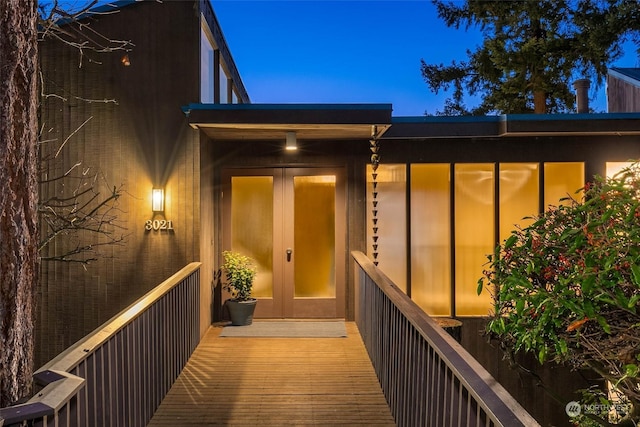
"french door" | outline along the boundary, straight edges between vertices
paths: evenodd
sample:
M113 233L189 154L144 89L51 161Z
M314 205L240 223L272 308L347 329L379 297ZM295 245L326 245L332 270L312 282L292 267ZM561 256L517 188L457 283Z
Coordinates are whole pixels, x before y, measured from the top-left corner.
M223 192L223 248L240 252L251 257L256 261L258 272L253 290L253 296L259 299L255 316L266 318L344 318L346 216L344 175L342 169L298 168L266 168L262 169L225 169L222 176Z

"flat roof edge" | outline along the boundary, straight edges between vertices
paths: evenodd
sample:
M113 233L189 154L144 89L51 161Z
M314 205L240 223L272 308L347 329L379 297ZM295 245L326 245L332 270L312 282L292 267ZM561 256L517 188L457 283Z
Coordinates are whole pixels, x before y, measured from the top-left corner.
M384 138L393 139L412 138L417 139L444 138L491 138L509 136L541 136L614 134L640 134L640 113L598 113L596 114L511 114L496 116L435 116L413 117L392 117L392 127L385 133Z
M295 103L263 104L223 104L201 103L192 103L182 107L183 112L187 115L189 111L266 111L289 110L316 110L320 111L335 110L392 110L392 104L341 104L317 104L311 103L307 104Z
M560 114L509 114L490 116L404 116L392 117L392 123L404 124L406 123L415 124L426 123L424 124L451 123L493 123L523 121L537 122L548 121L568 121L591 120L621 120L640 119L640 113L634 112L624 113L582 113L578 114L574 113Z
M396 117L392 117L392 124L419 124L456 123L498 123L502 118L502 116L400 116Z
M640 113L631 112L629 113L578 113L556 114L509 114L500 116L503 121L581 121L586 120L590 121L595 120L625 120L640 119Z
M185 115L190 125L203 126L250 124L257 126L262 125L308 125L312 124L323 125L391 125L391 104L385 104L190 104L182 108Z

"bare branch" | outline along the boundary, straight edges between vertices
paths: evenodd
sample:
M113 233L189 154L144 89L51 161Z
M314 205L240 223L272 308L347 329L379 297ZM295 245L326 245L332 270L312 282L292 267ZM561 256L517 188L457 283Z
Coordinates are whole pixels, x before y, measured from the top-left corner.
M79 67L81 67L86 54L90 52L97 53L103 53L117 51L130 51L134 45L128 40L121 40L109 38L92 28L91 24L95 18L105 14L118 13L117 9L105 12L97 12L90 10L97 5L97 0L90 1L83 7L76 11L68 11L60 7L58 1L54 1L48 13L45 6L41 5L38 23L39 40L50 39L57 40L76 49L79 54ZM101 63L94 58L89 58L90 62Z
M46 140L42 138L46 126L41 125L39 143L41 148L40 175L41 197L38 208L41 225L41 238L39 249L42 261L56 261L86 265L106 256L100 249L109 245L120 245L125 243L124 228L118 220L118 215L122 213L117 202L122 193L122 187L111 186L100 172L93 172L94 168L83 166L82 159L70 161L60 154L71 149L71 143L94 117L89 116L63 139L58 148L45 147L46 143L60 140L56 138ZM109 38L94 29L92 25L100 15L118 13L118 9L97 13L91 9L98 4L98 0L91 0L78 10L65 10L56 0L48 4L41 4L38 25L39 41L47 39L75 49L79 55L79 68L85 60L100 64L97 56L120 51L128 52L134 47L130 41ZM89 104L96 103L117 103L116 99L95 99L68 92L68 88L58 85L40 72L40 92L42 106L51 100L64 102L75 101Z

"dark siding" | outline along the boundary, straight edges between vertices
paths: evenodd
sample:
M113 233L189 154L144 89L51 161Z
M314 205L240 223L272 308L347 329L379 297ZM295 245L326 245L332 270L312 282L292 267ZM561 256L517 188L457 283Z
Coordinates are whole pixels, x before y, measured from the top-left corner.
M385 163L401 163L410 162L414 163L487 162L586 162L586 170L603 174L605 161L626 161L633 158L640 158L640 147L637 143L637 136L621 135L611 136L596 135L592 136L536 136L522 137L510 136L491 138L453 138L422 140L381 140L380 156Z
M203 135L201 140L200 151L201 155L200 159L201 177L200 197L201 215L200 251L203 264L200 275L202 284L200 313L202 318L213 319L213 312L214 308L212 299L214 280L213 274L214 270L218 265L215 255L217 249L216 242L215 224L218 224L217 212L214 207L218 205L215 200L214 181L215 177L214 172L214 160L212 147L212 143ZM206 330L201 330L201 335L205 334ZM207 322L200 322L203 325Z
M517 357L516 362L535 374L534 376L518 369L505 359L498 342L490 342L485 333L486 318L460 318L463 324L461 345L502 385L543 427L569 427L573 426L565 411L565 405L571 401L580 401L581 397L573 392L578 389L587 388L595 383L587 381L588 374L572 371L568 368L551 363L542 366L532 357ZM536 377L537 375L542 383L555 393L553 397L545 391ZM554 397L559 398L562 402L555 401Z
M64 162L59 172L80 160L85 168L99 171L106 183L101 192L123 185L124 195L120 198L118 219L125 228L126 244L119 246L104 247L101 259L84 268L76 264L43 263L42 269L37 336L37 365L42 364L112 316L145 292L190 262L199 260L200 209L199 190L199 134L188 127L179 106L199 101L199 63L200 23L195 2L144 2L125 7L115 14L92 18L90 26L107 37L131 41L135 45L129 55L131 66L121 65L122 52L103 54L87 53L88 57L101 63L84 60L80 69L78 51L49 41L40 45L46 92L60 94L70 99L67 103L50 97L42 110L42 120L47 131L43 138L57 140L43 146L43 155L57 148L61 141L90 116L90 121L69 140L67 149L63 150ZM144 232L144 221L151 219L150 192L153 185L163 185L167 194L166 218L173 221L175 232ZM74 97L93 99L116 99L117 103L87 103ZM52 191L52 186L41 188L44 197Z

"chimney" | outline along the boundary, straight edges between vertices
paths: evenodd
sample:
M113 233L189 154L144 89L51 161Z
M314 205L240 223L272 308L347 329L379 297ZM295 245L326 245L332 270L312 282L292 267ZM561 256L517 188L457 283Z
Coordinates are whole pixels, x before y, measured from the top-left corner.
M590 79L579 79L574 82L573 86L576 91L577 113L589 113L589 103L588 92L590 85Z

